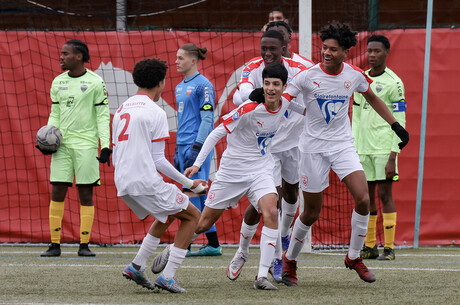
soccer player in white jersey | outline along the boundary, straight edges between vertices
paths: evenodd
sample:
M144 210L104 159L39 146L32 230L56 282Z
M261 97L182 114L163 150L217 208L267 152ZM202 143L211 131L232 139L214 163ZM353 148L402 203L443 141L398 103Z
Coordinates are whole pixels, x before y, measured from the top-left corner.
M289 286L297 286L297 259L308 231L313 224L319 217L323 200L322 191L330 185L328 179L331 168L346 185L354 199L355 205L351 220L351 229L350 247L345 259L345 266L356 271L361 279L367 282L374 282L376 277L364 264L359 256L366 235L369 216L369 197L366 178L353 142L348 112L350 99L355 91L362 93L366 100L392 128L402 141L398 147L403 148L409 141L409 134L395 119L384 102L373 93L369 85L372 81L360 69L343 62L351 47L357 44L356 32L351 31L348 25L333 22L321 30L320 36L323 43L321 52L322 62L305 71L299 73L289 84L282 97L289 100L301 93L306 109L306 121L299 145L301 153L300 174L305 206L304 211L295 221L288 250L283 255L283 282Z
M224 210L236 204L242 196L246 195L254 208L263 215L264 223L260 245L260 258L258 274L254 283L254 289L276 290L278 288L270 283L267 278L269 268L273 259L278 236L277 193L273 178L273 170L274 162L270 152L270 142L278 129L282 128L282 122L285 118L284 114L290 105L287 101L281 102L281 91L285 88L288 77L287 71L281 63L271 63L265 67L262 72L264 96L261 103L250 101L244 103L225 117L223 123L216 128L207 138L199 155L193 166L185 171L185 175L189 177L197 171L201 164L220 138L227 135L227 148L223 153L219 169L208 193L208 197L195 234L198 234L206 230L216 222Z
M288 75L284 66L278 63L271 63L262 71L263 81L263 91L259 88L252 92L249 100L225 116L222 123L208 136L193 166L187 169L184 174L189 177L196 173L208 154L222 137L227 136L227 147L222 156L219 168L210 189L195 235L202 233L211 227L219 218L226 209L235 205L245 194L253 206L263 215L264 223L260 245L261 250L258 274L253 284L254 289L273 290L279 289L267 280L269 268L273 259L278 235L277 193L273 178L273 171L274 163L270 151L270 142L285 119L284 114L287 109L297 105L301 108L301 113L306 109L301 105L288 103L287 101L281 102L281 95L286 85ZM168 252L163 251L166 257Z
M282 248L288 249L289 241L289 230L295 216L298 204L298 168L299 156L298 143L304 120L303 116L289 110L286 114L286 119L272 142L271 151L275 162L274 177L278 192L281 210L280 231L280 239L277 245L273 267L269 269L275 281L281 282L282 270ZM305 60L305 65L282 56L290 55L287 49L288 32L286 36L277 28L266 32L261 39L261 57L256 58L250 62L243 71L243 76L234 97L234 103L238 100L235 96L246 96L249 91L262 86L262 71L266 64L273 62L282 63L287 68L289 81L298 73L313 65L310 61ZM232 281L237 279L249 254L249 246L258 226L260 215L250 204L245 211L244 218L241 225L239 247L228 267L227 275Z
M133 81L139 87L136 95L130 98L120 106L113 118L113 163L115 168L114 179L118 194L141 220L151 214L155 220L145 237L135 259L123 270L123 276L142 286L152 290L156 287L175 293L182 293L187 291L180 286L174 276L177 269L181 264L185 257L200 215L199 210L190 202L188 197L180 191L176 185L164 182L160 172L197 193L204 191L206 182L200 179L191 180L176 170L174 166L167 161L164 154L165 140L169 138L167 115L155 102L159 100L162 91L165 85L165 78L167 67L166 62L156 59L144 59L136 64L133 71ZM153 285L144 273L147 259L155 251L163 234L172 220L171 216L181 221L174 243L170 248L170 258L162 273Z

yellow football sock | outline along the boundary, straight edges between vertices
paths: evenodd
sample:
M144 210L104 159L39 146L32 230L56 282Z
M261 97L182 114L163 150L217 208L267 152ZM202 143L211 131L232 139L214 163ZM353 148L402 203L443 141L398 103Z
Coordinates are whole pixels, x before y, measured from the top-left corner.
M387 247L393 249L394 247L395 232L396 222L396 212L392 212L394 213L383 213L383 225L384 229L385 247Z
M376 231L377 219L377 215L370 215L369 218L368 226L368 230L365 241L365 245L368 247L373 248L376 244Z
M82 206L81 204L80 209L80 243L89 243L92 228L94 216L94 206Z
M50 228L51 242L54 243L60 244L61 230L62 221L64 213L64 202L57 202L52 200L50 201L49 212L49 224Z

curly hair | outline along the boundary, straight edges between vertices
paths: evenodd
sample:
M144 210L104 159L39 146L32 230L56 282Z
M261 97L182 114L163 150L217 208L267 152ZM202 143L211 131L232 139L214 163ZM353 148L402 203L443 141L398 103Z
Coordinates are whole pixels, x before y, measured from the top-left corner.
M137 62L133 70L132 74L134 82L138 87L143 88L150 89L156 87L161 81L165 79L167 69L168 69L166 62L156 58L149 58Z
M327 25L320 30L320 37L323 42L328 39L333 39L337 40L338 44L345 50L349 49L357 44L357 37L356 39L357 31L352 31L349 25L345 23L342 24L337 21L332 21Z

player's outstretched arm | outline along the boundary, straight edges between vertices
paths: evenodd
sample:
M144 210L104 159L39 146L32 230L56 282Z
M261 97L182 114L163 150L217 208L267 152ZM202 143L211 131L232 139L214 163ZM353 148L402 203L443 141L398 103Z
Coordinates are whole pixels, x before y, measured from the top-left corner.
M391 125L392 130L397 134L401 141L398 145L400 149L401 149L407 145L409 141L409 134L396 120L384 102L378 97L375 94L370 88L369 91L363 94L366 100L373 108L387 123Z

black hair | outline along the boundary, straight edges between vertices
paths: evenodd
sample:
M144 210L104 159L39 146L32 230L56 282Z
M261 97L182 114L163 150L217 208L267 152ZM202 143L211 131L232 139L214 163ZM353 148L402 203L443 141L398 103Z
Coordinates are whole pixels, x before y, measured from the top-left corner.
M262 74L263 79L268 78L277 78L281 79L281 80L284 86L285 85L287 81L288 77L288 72L286 68L285 68L283 64L273 62L269 64L263 69ZM257 88L253 90L249 96L249 99L260 104L261 103L265 103L265 99L264 90L263 88Z
M286 22L282 21L274 21L267 24L266 31L270 30L270 28L275 27L284 27L288 31L289 37L290 38L293 31L292 29Z
M278 11L282 13L285 19L288 19L285 12L280 6L275 6L277 7L273 7L269 12L269 14L275 11Z
M323 42L328 39L333 39L337 40L338 44L345 50L349 49L357 44L357 37L356 39L357 32L351 30L350 26L344 22L343 24L336 21L331 21L327 26L323 27L320 31L320 37Z
M89 62L90 58L89 54L89 50L87 46L83 41L76 39L72 39L68 41L64 44L70 45L72 46L75 53L79 53L82 54L82 61L85 62Z
M387 37L382 35L373 35L368 39L367 43L369 44L371 42L381 42L388 51L390 48L390 43Z
M138 87L143 88L150 89L156 87L161 81L165 79L167 69L168 69L166 62L156 58L148 58L140 61L136 63L132 74L134 82Z
M288 76L288 72L284 65L280 63L272 62L265 67L262 72L262 77L263 79L268 78L280 78L284 86L287 82Z
M280 41L283 46L284 42L284 38L282 34L278 31L274 30L267 30L269 31L265 31L262 36L261 39L264 38L274 38L280 40Z
M196 45L192 43L187 43L179 48L185 51L190 55L194 57L199 60L203 60L206 59L207 47L201 48Z

